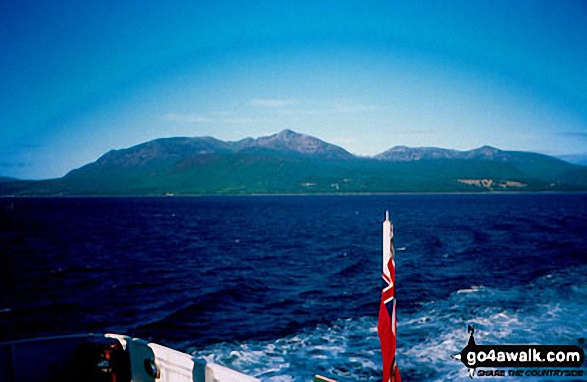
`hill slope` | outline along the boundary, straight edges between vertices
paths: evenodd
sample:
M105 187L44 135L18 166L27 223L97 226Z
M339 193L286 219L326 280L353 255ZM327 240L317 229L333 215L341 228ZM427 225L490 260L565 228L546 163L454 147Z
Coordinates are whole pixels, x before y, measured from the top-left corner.
M504 151L488 146L468 151L459 151L436 148L421 148L395 147L371 158L356 157L339 147L309 136L285 130L280 133L255 139L249 138L234 142L225 142L211 137L158 139L125 149L110 151L94 162L72 171L62 178L42 181L14 181L0 182L0 195L158 195L175 194L336 193L502 191L570 191L587 190L587 167L570 164L559 159L536 153Z

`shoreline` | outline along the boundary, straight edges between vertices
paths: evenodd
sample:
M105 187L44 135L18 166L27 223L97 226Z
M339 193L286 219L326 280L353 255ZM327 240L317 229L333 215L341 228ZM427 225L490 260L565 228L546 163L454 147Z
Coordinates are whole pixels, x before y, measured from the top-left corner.
M383 196L406 195L422 196L427 195L539 195L566 195L564 194L574 195L587 194L587 190L581 191L479 191L475 192L471 191L443 192L424 192L420 191L408 192L383 192L379 193L375 192L357 193L261 193L239 194L190 194L168 195L0 195L0 199L14 200L15 199L76 199L87 198L186 198L202 198L225 197L319 197L330 196L342 197L351 196Z

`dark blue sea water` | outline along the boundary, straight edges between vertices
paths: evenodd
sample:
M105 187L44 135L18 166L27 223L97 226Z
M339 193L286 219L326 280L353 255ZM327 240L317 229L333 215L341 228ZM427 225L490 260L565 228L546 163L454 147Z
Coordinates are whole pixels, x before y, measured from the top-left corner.
M477 343L578 344L578 339L587 337L587 194L485 194L479 195L299 196L159 198L104 198L0 199L0 340L85 332L115 332L148 339L270 381L308 381L316 372L342 381L380 381L381 360L376 329L381 282L381 225L385 210L390 210L395 229L398 314L398 363L405 381L468 380L465 366L449 357L468 343L467 324L475 325Z

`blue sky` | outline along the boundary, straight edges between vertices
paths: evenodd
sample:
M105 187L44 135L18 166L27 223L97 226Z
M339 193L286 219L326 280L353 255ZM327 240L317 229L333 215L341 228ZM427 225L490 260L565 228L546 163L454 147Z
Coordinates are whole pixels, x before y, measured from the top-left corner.
M165 2L145 0L138 2L51 1L22 3L10 0L0 3L0 175L34 179L62 176L72 169L93 161L109 150L127 147L155 138L175 136L213 136L226 141L271 134L286 128L318 137L360 155L374 155L396 145L443 147L464 150L490 144L502 149L535 151L553 155L586 154L587 150L587 2L577 1L381 1L367 2L193 1Z

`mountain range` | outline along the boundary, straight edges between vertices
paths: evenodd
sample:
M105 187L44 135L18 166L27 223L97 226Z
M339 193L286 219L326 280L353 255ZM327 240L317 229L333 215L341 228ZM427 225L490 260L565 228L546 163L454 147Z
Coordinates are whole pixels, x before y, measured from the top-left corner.
M70 172L62 178L34 181L4 179L0 184L0 195L191 195L214 194L284 194L422 192L513 191L587 191L587 167L568 163L562 160L538 153L500 150L489 146L467 151L461 151L430 147L411 148L399 145L372 157L355 156L344 149L314 137L287 130L269 136L229 142L209 137L182 137L157 139L128 148L108 152L95 161Z

